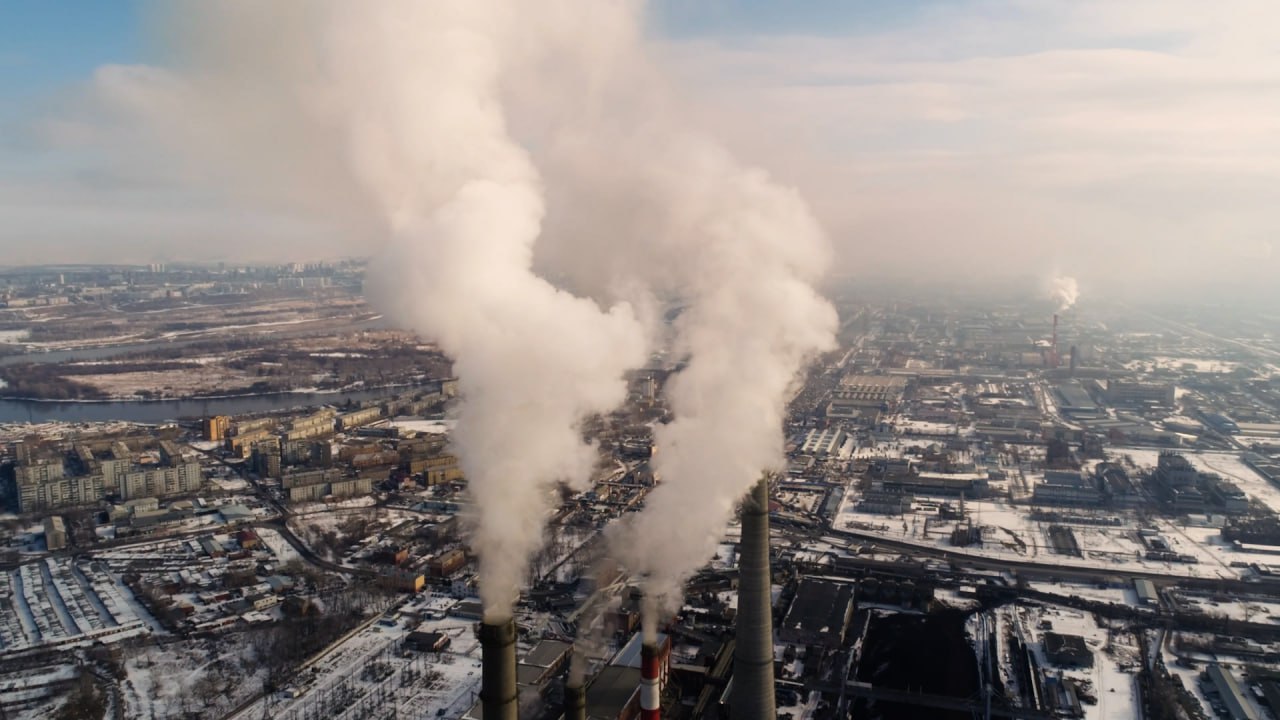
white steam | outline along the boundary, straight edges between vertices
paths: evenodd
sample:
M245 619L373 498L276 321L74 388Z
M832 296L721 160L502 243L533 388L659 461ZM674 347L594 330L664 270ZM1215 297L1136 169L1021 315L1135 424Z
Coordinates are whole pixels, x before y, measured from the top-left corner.
M490 618L509 616L531 554L539 546L555 483L563 480L580 487L588 480L597 453L582 440L579 425L586 416L611 410L625 398L624 372L646 358L645 331L626 303L604 311L594 301L566 294L532 272L533 248L541 230L545 204L542 181L528 154L509 134L500 85L525 26L523 5L488 0L450 1L386 0L375 3L247 0L186 5L168 19L181 52L175 72L109 72L128 91L112 93L159 126L203 175L212 175L251 199L321 218L375 240L352 249L375 254L366 286L371 298L399 323L436 342L453 358L463 399L454 436L478 511L471 544L481 557L481 595Z
M1075 278L1066 276L1055 276L1050 280L1049 291L1050 298L1058 304L1057 312L1064 312L1074 306L1079 296L1078 284Z
M344 0L196 1L163 5L177 53L173 69L113 68L101 72L96 87L125 132L165 137L185 162L170 174L350 235L356 252L373 255L366 290L393 318L439 344L453 357L463 396L455 437L477 506L473 545L481 556L481 592L490 618L508 616L542 532L556 482L585 483L596 455L578 429L584 417L613 409L624 399L623 371L642 364L657 329L648 310L674 300L684 306L671 340L688 365L666 387L676 420L657 431L654 465L663 482L612 545L630 570L645 575L653 598L675 598L681 582L710 558L737 502L763 472L784 463L782 426L788 393L805 360L834 345L835 311L811 287L830 263L827 241L799 194L737 160L710 135L696 131L697 115L670 87L643 31L644 7L638 0L544 0L540 2L405 0L353 3ZM571 295L542 278L560 278L591 296Z
M790 390L805 361L835 345L836 311L812 289L829 264L828 241L799 194L773 181L765 172L739 163L714 138L693 128L687 104L667 86L641 35L636 3L602 2L580 18L572 12L556 18L562 33L576 41L549 48L559 67L584 69L582 77L566 72L536 86L541 101L519 116L538 118L550 107L557 109L550 140L536 154L549 179L551 197L567 199L551 210L548 243L539 249L583 285L605 292L638 287L678 301L685 307L674 325L674 354L689 362L665 387L675 420L657 429L653 465L662 482L647 498L645 509L614 532L610 550L645 583L646 597L668 603L678 598L682 582L711 558L737 503L764 471L784 466L783 421ZM621 241L607 245L591 242L592 233L604 228Z
M646 578L646 591L666 605L678 599L681 583L711 558L737 503L765 471L784 466L783 422L790 390L805 360L834 346L835 311L813 291L810 282L822 271L823 235L796 195L772 185L762 174L725 166L698 224L706 232L688 248L690 268L688 306L675 323L677 350L688 353L688 365L668 382L667 395L676 419L656 429L654 469L663 482L648 496L644 510L624 528L614 546L629 568Z

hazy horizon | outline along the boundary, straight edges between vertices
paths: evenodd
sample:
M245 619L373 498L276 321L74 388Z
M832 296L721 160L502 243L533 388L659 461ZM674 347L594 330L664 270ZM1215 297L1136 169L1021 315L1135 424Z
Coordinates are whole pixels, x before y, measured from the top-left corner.
M648 40L689 103L689 119L803 194L835 245L831 273L856 278L908 278L976 284L1068 275L1079 279L1084 293L1131 299L1273 301L1280 299L1272 228L1279 163L1273 89L1280 80L1280 60L1265 34L1280 7L1258 2L1226 2L1209 8L1193 2L1062 3L989 0L948 3L805 2L782 9L755 0L725 0L696 4L665 0L650 6ZM175 58L156 29L157 3L75 3L71 23L32 2L9 6L0 36L16 49L0 55L0 247L10 264L70 262L278 261L341 255L352 239L305 214L269 208L248 212L216 184L159 149L145 130L130 121L138 95ZM542 268L555 243L553 228L536 250ZM522 133L521 117L512 117L513 133Z

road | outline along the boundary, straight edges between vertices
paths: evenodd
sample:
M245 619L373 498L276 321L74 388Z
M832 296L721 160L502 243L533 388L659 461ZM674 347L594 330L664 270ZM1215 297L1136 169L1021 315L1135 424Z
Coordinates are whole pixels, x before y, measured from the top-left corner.
M1094 582L1099 578L1130 580L1142 578L1165 584L1175 584L1185 587L1220 591L1247 592L1252 594L1280 597L1280 581L1248 582L1240 579L1195 577L1187 575L1102 566L1086 568L1041 562L992 558L951 551L934 546L919 545L889 538L875 533L830 529L829 535L859 542L870 542L879 546L903 551L917 557L930 557L977 569L1000 571L1007 571L1088 582Z

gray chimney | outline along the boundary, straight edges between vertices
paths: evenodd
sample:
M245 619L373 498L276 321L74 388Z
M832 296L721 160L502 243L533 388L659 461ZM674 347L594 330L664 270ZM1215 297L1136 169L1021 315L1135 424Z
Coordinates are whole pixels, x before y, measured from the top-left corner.
M730 706L732 720L776 720L772 631L771 578L769 557L768 480L766 476L761 478L743 503L739 560L740 573L738 607L736 619L736 647Z
M484 621L480 627L479 638L482 650L482 680L480 696L483 720L518 720L518 708L516 662L516 628L513 618L498 622Z
M565 720L586 720L586 693L584 684L574 684L572 681L566 685L565 692L565 709L564 716Z

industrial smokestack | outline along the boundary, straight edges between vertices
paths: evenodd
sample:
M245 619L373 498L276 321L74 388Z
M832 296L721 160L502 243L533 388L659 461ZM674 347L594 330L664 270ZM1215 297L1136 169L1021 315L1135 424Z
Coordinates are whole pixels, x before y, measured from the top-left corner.
M640 692L640 720L661 720L660 701L660 687L659 654L657 645L651 642L643 642L641 650L641 666L642 674Z
M1058 335L1058 327L1059 315L1054 313L1052 323L1052 337L1050 355L1051 360L1050 365L1053 369L1059 367Z
M487 620L481 624L479 634L482 651L482 680L480 697L482 704L482 720L518 720L516 658L516 629L514 620L510 618L504 621L492 622Z
M1071 345L1069 351L1069 368L1072 375L1075 373L1078 363L1078 350L1076 345Z
M565 705L564 720L586 720L586 697L585 686L579 681L570 681L565 687Z
M731 715L734 720L775 720L775 700L769 553L768 478L762 476L742 506L738 612L736 619L736 648L731 700Z

